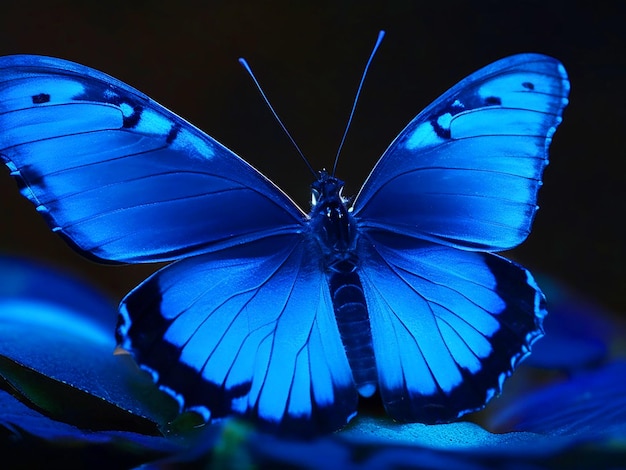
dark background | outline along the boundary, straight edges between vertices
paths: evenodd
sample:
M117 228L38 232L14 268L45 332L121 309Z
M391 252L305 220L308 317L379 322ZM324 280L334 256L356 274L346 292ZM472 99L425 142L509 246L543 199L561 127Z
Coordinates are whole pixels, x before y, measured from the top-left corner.
M379 28L388 32L369 74L337 173L348 182L346 194L355 194L384 149L414 115L457 81L492 61L518 52L541 52L562 60L573 82L569 105L551 148L551 163L545 172L539 212L531 235L523 245L507 254L538 274L555 276L582 294L617 312L626 312L624 229L626 192L624 171L626 110L626 2L488 1L463 2L442 0L435 2L287 2L216 1L212 2L135 1L79 2L3 2L0 13L0 55L31 53L60 57L94 67L129 83L187 119L245 158L307 209L310 175L269 113L237 59L240 55L248 59L272 102L315 169L330 166L346 122L358 80ZM52 233L28 201L20 196L6 169L0 170L0 253L25 255L60 266L103 288L115 302L157 267L153 266L102 266L83 259Z

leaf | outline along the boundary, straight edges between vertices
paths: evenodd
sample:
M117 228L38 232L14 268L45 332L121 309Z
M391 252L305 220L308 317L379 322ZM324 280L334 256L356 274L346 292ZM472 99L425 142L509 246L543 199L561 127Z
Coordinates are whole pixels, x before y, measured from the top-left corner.
M178 451L180 447L173 442L162 437L155 437L127 432L108 431L104 432L88 432L71 425L53 420L26 406L7 393L0 390L0 452L11 457L12 462L22 468L51 468L53 464L62 462L64 468L128 468Z
M542 277L539 283L543 288L549 304L549 312L544 321L545 336L533 346L532 353L524 364L539 368L572 371L595 366L608 359L611 345L619 336L623 336L626 331L612 316L599 305L550 277Z
M149 433L158 433L157 425L162 428L177 415L178 405L167 395L158 391L147 374L140 371L126 354L115 355L114 325L118 313L103 296L96 294L79 281L44 268L14 259L1 259L0 266L0 348L0 375L11 385L13 393L29 401L36 407L61 420L94 429L118 429L124 422L123 415L127 415L126 423L139 423L143 417L154 423ZM136 430L148 433L147 421L131 426Z
M582 372L575 375L568 380L543 387L508 404L490 419L490 428L497 430L508 429L538 433L547 436L570 436L578 440L590 442L600 440L618 440L626 445L626 364L623 360L610 363L596 370Z

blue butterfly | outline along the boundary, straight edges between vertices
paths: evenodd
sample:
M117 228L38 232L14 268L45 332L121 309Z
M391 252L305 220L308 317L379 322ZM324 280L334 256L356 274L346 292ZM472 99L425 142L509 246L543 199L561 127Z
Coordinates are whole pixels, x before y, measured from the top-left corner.
M520 54L497 61L461 81L414 118L386 150L353 202L342 196L343 180L322 171L311 186L313 203L308 215L269 180L227 148L137 90L101 72L61 59L28 55L0 57L0 155L21 189L52 228L83 253L98 260L129 263L172 261L133 290L121 301L117 340L186 411L195 411L211 422L232 415L245 416L277 432L318 433L339 429L356 415L358 396L369 397L378 391L388 415L400 422L443 423L484 407L541 335L546 299L526 269L493 253L515 247L529 235L550 143L567 102L569 83L561 62L540 54Z

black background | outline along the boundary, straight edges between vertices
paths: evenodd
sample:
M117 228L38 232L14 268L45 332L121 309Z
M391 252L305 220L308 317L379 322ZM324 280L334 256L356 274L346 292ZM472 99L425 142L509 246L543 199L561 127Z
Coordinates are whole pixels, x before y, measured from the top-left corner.
M442 0L437 2L282 2L219 1L209 2L140 1L74 2L3 2L0 13L0 55L27 53L56 56L94 67L129 83L199 127L249 161L307 209L310 175L270 114L236 58L247 58L281 117L315 168L330 167L347 118L358 80L379 29L388 33L372 65L340 163L337 175L348 181L346 194L355 194L384 149L414 115L457 81L492 61L518 52L541 52L562 60L573 82L569 105L551 147L551 163L545 173L539 200L540 208L531 235L523 245L505 254L527 266L533 273L555 276L581 293L620 313L626 311L624 254L626 190L624 177L626 108L626 2L487 1L463 2ZM115 302L157 266L102 266L80 257L48 228L29 202L21 197L7 170L0 170L0 253L25 255L60 266L103 288Z

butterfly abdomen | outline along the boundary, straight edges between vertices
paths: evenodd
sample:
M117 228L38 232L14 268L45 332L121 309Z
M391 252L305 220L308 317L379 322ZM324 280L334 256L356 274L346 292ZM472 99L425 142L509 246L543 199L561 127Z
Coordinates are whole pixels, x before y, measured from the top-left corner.
M376 391L377 377L370 323L362 286L358 275L349 261L338 264L338 269L333 271L329 275L329 284L335 316L340 334L352 372L355 383L360 394L366 397L371 396Z

